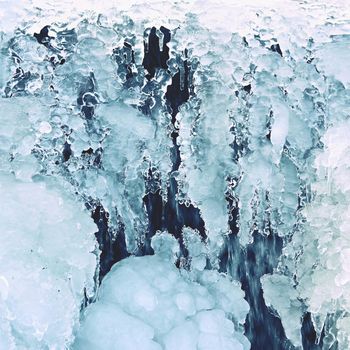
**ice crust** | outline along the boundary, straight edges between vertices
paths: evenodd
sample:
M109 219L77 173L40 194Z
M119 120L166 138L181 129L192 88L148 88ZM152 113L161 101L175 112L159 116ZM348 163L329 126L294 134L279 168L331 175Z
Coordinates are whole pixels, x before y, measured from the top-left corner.
M309 313L316 333L316 349L348 349L350 345L350 288L348 223L349 219L348 150L350 103L349 85L350 3L342 0L272 1L207 1L151 2L137 1L60 1L60 11L56 2L33 0L9 1L0 1L0 90L0 225L0 349L163 349L250 349L243 327L249 308L239 282L217 271L237 271L245 263L247 272L252 261L239 261L238 255L223 257L228 238L237 234L241 251L254 246L254 234L280 237L284 250L274 271L261 278L264 302L281 321L286 335L295 348L305 347L304 320ZM205 228L201 234L193 227L179 227L176 232L159 232L151 239L152 213L147 213L145 202L147 196L160 196L162 203L177 202L175 213L179 215L179 205L198 211ZM143 61L153 26L162 51L164 38L163 26L170 31L169 58L165 64L157 63L153 73L145 69ZM99 285L99 265L93 250L99 258L112 251L99 235L113 244L122 240L127 258L115 264ZM84 206L91 210L103 208L106 217L95 219L98 229ZM172 100L167 94L170 86L179 94ZM93 234L96 230L100 251L96 248ZM47 37L37 40L49 24ZM250 302L253 308L259 295L259 290ZM158 216L164 221L164 206ZM135 256L156 252L154 256Z

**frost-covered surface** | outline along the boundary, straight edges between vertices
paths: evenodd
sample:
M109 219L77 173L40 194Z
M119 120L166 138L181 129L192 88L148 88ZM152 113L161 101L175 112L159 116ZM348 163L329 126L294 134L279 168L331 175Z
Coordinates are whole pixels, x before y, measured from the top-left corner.
M151 348L170 347L175 338L190 349L222 339L239 349L238 342L253 349L346 349L349 345L349 294L347 220L349 202L347 164L350 95L349 90L350 3L346 1L253 1L183 1L175 2L113 1L106 4L98 0L79 1L24 0L14 1L2 0L0 4L1 29L0 38L0 168L3 199L8 212L0 226L8 233L7 220L17 216L16 225L29 225L27 217L47 217L30 236L37 249L47 241L49 245L38 252L44 261L60 256L62 279L46 281L58 272L49 268L36 276L35 284L57 288L71 269L78 269L79 281L71 291L66 317L57 348L69 346L81 304L83 321L74 347L107 348L119 340L121 347L139 348L136 332ZM169 295L153 282L160 276L176 276L163 282L166 287L197 300L199 288L204 291L209 310L190 302L190 311L176 303L175 292ZM39 333L23 330L32 348L45 347L54 335L43 336L42 324L36 324ZM1 304L1 333L14 333L8 304ZM28 249L6 240L6 264L20 264L13 249ZM210 338L201 322L223 323ZM18 279L42 265L26 265L25 254ZM7 279L0 277L1 297L12 295ZM99 248L97 267L91 252L94 248L93 231ZM130 289L131 282L148 290L149 294L136 295L139 291ZM65 235L58 236L54 219L65 225ZM46 205L55 197L63 199L62 208L54 210L58 204ZM168 313L173 315L169 324L158 321ZM59 238L75 243L67 249ZM35 204L30 197L15 199L32 191ZM8 342L16 341L18 333L6 338ZM26 231L14 226L18 235L25 235ZM56 300L51 307L64 310ZM120 329L111 322L118 319Z

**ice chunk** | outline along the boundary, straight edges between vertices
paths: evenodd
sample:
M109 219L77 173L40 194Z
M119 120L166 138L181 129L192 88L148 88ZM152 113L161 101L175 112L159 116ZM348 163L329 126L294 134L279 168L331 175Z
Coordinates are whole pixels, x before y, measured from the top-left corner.
M0 194L3 205L0 214L1 228L0 243L2 251L0 258L0 340L0 349L11 349L66 348L73 340L73 330L79 320L79 313L84 295L93 295L94 283L93 279L96 266L96 259L93 253L95 246L93 233L96 229L89 215L69 197L52 186L41 183L24 183L17 180L11 175L0 173Z
M174 236L171 235L166 232L161 233L163 232L158 231L155 235L155 236L152 237L151 246L156 254L163 257L165 260L176 261L177 256L179 252L179 245L177 241Z
M52 130L52 129L51 125L47 122L44 121L40 123L39 128L40 133L47 134L51 132Z
M317 65L327 76L331 76L340 81L348 88L350 87L350 54L349 49L350 43L350 39L349 35L334 35L331 42L320 45L316 53L317 61Z
M106 302L102 302L90 306L84 322L83 329L78 335L73 348L76 349L96 350L119 349L132 350L136 349L153 350L160 350L163 348L153 340L154 334L154 329L141 320L136 317L131 316L119 308Z
M191 260L191 268L197 270L202 271L205 267L207 262L208 254L208 248L206 243L202 241L202 239L197 231L192 229L188 227L184 227L183 230L184 243L189 253Z
M289 118L289 111L288 106L281 103L276 103L273 108L274 112L274 122L272 126L271 133L271 141L277 153L281 153L286 140L288 134Z
M348 323L347 314L350 310L350 296L349 289L350 277L348 264L350 247L348 236L348 229L350 225L350 189L348 185L349 172L348 163L350 145L348 135L350 131L350 125L348 120L342 122L338 122L327 130L322 140L324 144L324 150L319 152L315 158L316 177L312 184L314 195L311 201L303 208L303 214L306 220L302 229L296 230L290 243L285 246L284 250L283 263L287 263L294 276L296 283L289 278L278 273L274 275L265 275L262 280L265 301L277 311L281 318L287 335L295 345L300 345L300 333L296 330L301 328L302 306L300 301L304 301L306 310L310 313L319 341L325 331L324 341L329 348L337 341L346 349L349 345L349 331L345 329ZM282 271L282 261L280 265Z
M293 287L293 281L286 276L280 275L264 275L261 279L265 304L277 311L280 316L287 336L292 342L294 346L299 347L302 345L301 336L301 322L303 314L302 303L298 298L299 296L295 287Z
M181 347L189 350L196 349L249 349L249 343L243 335L227 317L225 312L234 313L236 308L248 311L242 294L238 294L234 304L217 303L218 296L212 292L212 287L208 288L205 280L201 281L201 285L193 281L181 273L164 255L164 251L160 251L160 255L128 258L114 265L103 281L96 302L87 308L73 348L77 350L102 349L108 350L117 348L130 349L140 348L145 349L165 349L169 350ZM158 243L161 237L157 236L152 244ZM166 233L162 233L164 242ZM220 284L214 288L221 289ZM171 253L172 247L168 246Z

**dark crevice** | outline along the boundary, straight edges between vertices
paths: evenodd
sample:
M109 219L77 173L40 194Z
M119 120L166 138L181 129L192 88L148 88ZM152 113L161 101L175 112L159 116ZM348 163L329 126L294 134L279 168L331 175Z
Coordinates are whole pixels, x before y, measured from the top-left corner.
M163 34L163 42L162 49L160 51L159 38L156 32L156 28L152 27L147 41L144 42L144 58L142 63L143 67L150 73L146 76L149 79L154 78L156 69L159 68L167 69L167 61L169 58L169 49L167 45L170 41L170 30L162 26L161 25L160 30Z
M190 96L189 87L189 69L187 60L184 60L182 64L183 64L183 77L181 77L179 70L172 78L171 85L168 86L165 96L171 108L172 122L174 123L177 114L181 105L188 100ZM182 81L183 78L183 83Z
M103 278L110 270L115 263L129 256L126 246L124 226L117 213L112 213L117 219L117 228L110 224L109 218L109 214L98 201L92 200L86 203L86 207L91 211L91 216L99 229L95 234L99 247L100 252L99 263L99 270L98 281L101 282ZM80 85L76 102L86 120L88 128L92 128L93 132L97 132L91 124L95 109L98 103L97 83L93 71L83 81ZM81 156L84 160L87 167L94 166L92 167L101 168L103 148L99 147L94 150L91 147L82 151ZM69 159L71 155L70 146L66 141L63 153L65 161ZM68 145L69 149L65 146Z
M67 142L65 142L64 145L62 153L63 161L66 162L69 160L72 154L72 152L70 144Z
M73 50L73 48L78 41L77 36L74 29L66 30L55 32L56 37L50 35L50 25L46 25L41 29L39 33L34 33L33 35L36 39L38 43L46 47L50 51L51 55L49 61L55 69L59 65L63 65L66 61L65 55Z
M280 319L266 306L263 295L260 279L264 274L271 274L277 265L279 257L282 252L283 241L277 234L270 229L267 236L256 231L253 234L253 242L246 247L242 247L239 242L237 222L239 213L238 205L233 206L233 201L228 198L229 206L231 209L232 220L230 223L231 234L227 237L220 259L220 271L229 273L234 279L239 280L245 293L245 299L249 302L250 310L245 321L245 334L251 343L251 350L271 349L272 350L291 350L295 348L286 337L285 332ZM316 344L316 333L313 326L310 313L306 313L303 318L301 329L302 342L304 350L321 350L324 336L323 331L321 337L319 344Z
M173 144L173 146L171 150L173 166L172 171L177 171L181 163L180 151L177 143L178 131L175 126L176 120L176 115L178 114L179 108L183 103L187 102L190 96L189 87L189 68L186 59L183 63L184 72L183 70L183 78L179 70L172 78L172 83L167 88L165 96L167 101L170 108L170 112L172 117L172 122L174 129L171 135ZM182 84L181 79L183 79L183 87Z
M311 319L311 315L308 311L304 316L302 322L302 326L301 330L302 340L303 349L312 350L321 350L322 348L322 336L319 344L316 344L317 336Z
M143 254L152 254L153 252L150 246L150 241L154 234L159 230L166 230L176 238L179 240L182 256L187 256L187 254L184 250L182 232L183 227L186 226L198 230L202 238L205 239L206 237L204 222L200 215L199 210L192 205L187 206L184 204L180 204L176 199L174 193L177 193L177 184L175 179L171 179L168 189L168 200L164 201L158 189L155 193L148 193L144 198L144 204L148 215L149 223L145 245L143 248Z
M121 222L116 229L112 229L109 224L109 217L108 212L106 212L101 204L97 204L92 208L92 212L91 216L98 228L98 230L95 234L101 252L99 262L99 281L101 281L115 263L131 255L127 251L123 224ZM90 205L86 205L89 209Z
M49 36L49 31L50 27L48 24L41 29L39 33L34 33L34 36L38 42L39 43L47 47L49 47L50 40L54 37Z
M272 46L271 44L271 48L270 46L271 51L278 53L282 58L283 56L282 51L279 44L273 44Z
M245 299L249 302L250 309L245 322L245 334L251 343L251 350L259 350L263 349L276 350L289 350L294 348L286 337L281 321L278 317L274 316L265 304L260 279L264 274L273 273L273 268L277 266L278 259L282 251L282 239L273 232L266 236L256 231L253 234L253 243L249 244L245 247L242 247L239 242L237 223L238 215L238 206L230 210L233 218L230 222L230 228L232 233L227 236L224 248L220 258L220 268L222 272L226 272L241 282L242 288L245 292Z

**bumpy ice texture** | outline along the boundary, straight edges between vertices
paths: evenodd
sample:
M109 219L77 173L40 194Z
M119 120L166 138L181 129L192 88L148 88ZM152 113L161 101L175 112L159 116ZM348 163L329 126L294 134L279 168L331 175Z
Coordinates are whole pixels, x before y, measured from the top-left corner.
M92 295L94 291L93 277L95 272L96 258L92 253L95 248L94 236L95 226L91 221L88 214L79 208L73 200L60 192L42 183L27 183L16 180L14 176L1 174L0 196L5 204L0 211L1 231L0 241L2 252L0 258L0 349L61 349L72 343L74 327L78 324L81 305L85 295Z
M347 189L347 138L349 110L349 3L340 1L270 1L225 2L202 1L150 4L120 1L106 5L93 0L76 5L66 0L60 1L60 11L49 1L2 1L7 17L2 14L0 64L1 102L0 155L1 189L6 206L1 223L5 252L0 281L3 347L68 348L76 334L75 347L108 347L118 341L125 347L136 347L136 329L150 348L171 347L175 338L190 348L222 339L224 346L247 347L269 349L346 349L349 345L349 298L347 221L349 196ZM9 274L28 282L28 290L35 294L37 284L49 289L51 294L42 294L43 304L27 303L13 291ZM159 274L173 276L173 280L166 279L163 286L187 295L180 301L153 283ZM49 305L65 319L57 328L41 305ZM168 310L163 302L170 302L169 311L175 315L167 326L158 320ZM145 294L130 294L128 280L145 289ZM93 230L99 247L96 271L93 255ZM195 301L201 289L210 311L204 309ZM214 323L222 325L209 335L206 325ZM249 312L238 282L233 284L230 277L239 281L249 304ZM78 327L79 305L83 323ZM175 253L177 270L171 262ZM116 319L121 328L111 326Z
M73 349L117 349L174 350L179 348L188 350L197 349L218 349L237 350L250 348L248 340L242 335L242 326L249 306L244 300L240 286L229 281L217 272L208 270L189 276L184 271L180 272L172 263L171 258L176 249L176 240L167 233L158 233L151 241L157 255L140 257L130 257L114 265L102 283L96 302L87 308L79 331ZM197 276L197 281L193 280Z

